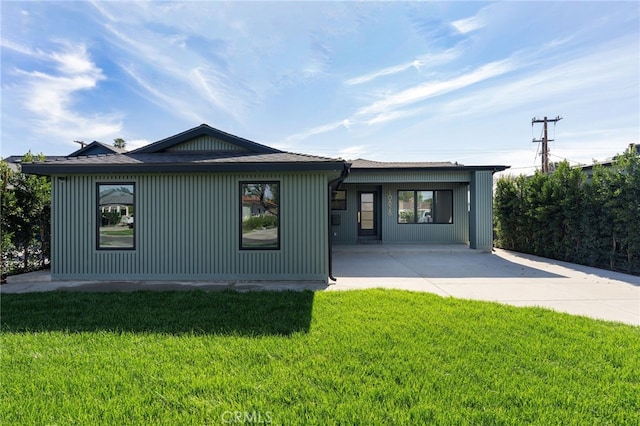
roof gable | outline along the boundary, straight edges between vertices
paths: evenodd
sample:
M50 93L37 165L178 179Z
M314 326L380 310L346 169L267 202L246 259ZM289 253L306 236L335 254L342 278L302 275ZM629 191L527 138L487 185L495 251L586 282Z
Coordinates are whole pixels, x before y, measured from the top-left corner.
M133 151L130 153L155 153L177 151L245 151L262 154L281 153L282 151L233 135L211 127L206 124L201 125L165 139L156 142Z
M205 135L193 139L170 147L164 150L167 152L175 152L196 151L200 152L207 151L248 151L247 149L238 145L220 140L211 136Z
M94 141L89 144L68 155L68 157L72 157L85 156L123 153L126 152L125 150L96 141Z

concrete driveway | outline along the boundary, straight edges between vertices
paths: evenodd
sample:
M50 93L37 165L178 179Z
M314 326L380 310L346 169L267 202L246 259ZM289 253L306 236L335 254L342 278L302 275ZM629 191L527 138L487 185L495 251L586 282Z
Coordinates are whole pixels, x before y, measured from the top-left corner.
M375 245L335 246L333 252L334 275L338 280L328 285L310 282L298 283L237 282L97 281L75 281L51 282L49 272L43 271L10 277L7 284L0 286L1 293L18 293L59 290L64 291L125 291L148 290L182 290L197 289L208 290L235 289L240 291L265 289L288 290L348 290L380 287L430 292L442 296L498 302L518 306L540 306L568 313L640 326L640 277L531 256L497 249L494 253L480 253L463 246Z
M365 245L361 246L339 246L334 248L334 274L338 282L330 286L330 290L341 290L379 287L431 292L442 296L498 302L518 306L538 306L572 314L636 325L640 325L640 277L593 268L497 249L492 253L480 253L463 246L452 246Z

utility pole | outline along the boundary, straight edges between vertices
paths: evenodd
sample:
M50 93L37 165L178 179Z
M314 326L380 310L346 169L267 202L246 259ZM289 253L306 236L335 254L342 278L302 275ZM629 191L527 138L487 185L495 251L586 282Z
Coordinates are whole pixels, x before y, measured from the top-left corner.
M88 144L83 141L74 140L73 142L76 143L80 144L81 148L83 148Z
M549 153L548 142L554 141L548 139L548 129L547 123L550 122L556 123L563 118L559 116L553 119L548 119L545 115L544 119L539 119L534 117L532 120L532 126L536 123L543 123L543 139L533 139L533 143L542 142L542 172L546 174L549 172Z

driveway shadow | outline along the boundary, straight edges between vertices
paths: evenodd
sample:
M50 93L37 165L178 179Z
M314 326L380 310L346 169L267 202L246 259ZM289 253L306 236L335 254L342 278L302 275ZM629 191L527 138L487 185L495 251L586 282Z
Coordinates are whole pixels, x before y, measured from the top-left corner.
M342 253L334 258L334 274L338 277L392 277L409 278L413 277L430 278L560 278L563 276L545 270L515 263L489 253L468 254L456 253L452 254L421 252L417 251L397 252L392 251L384 253Z
M2 316L1 332L40 332L49 331L78 332L93 332L98 331L144 333L237 335L250 336L273 335L288 335L299 332L309 332L314 296L312 291L249 292L245 293L230 291L211 292L195 291L158 292L154 291L133 292L92 293L78 292L56 292L13 294L3 294L0 301Z

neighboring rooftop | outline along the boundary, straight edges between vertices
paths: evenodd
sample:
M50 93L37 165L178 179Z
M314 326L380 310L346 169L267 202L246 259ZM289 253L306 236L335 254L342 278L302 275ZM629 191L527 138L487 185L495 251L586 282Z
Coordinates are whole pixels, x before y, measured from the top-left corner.
M97 141L93 141L77 150L66 156L44 156L44 162L51 162L65 160L71 157L89 156L109 154L120 154L128 151ZM18 171L18 167L22 162L23 155L11 155L2 160L14 171Z
M119 154L127 152L125 149L123 149L97 141L93 141L74 152L68 155L68 157L73 157L95 155L106 154L110 154L114 153Z
M594 161L594 163L587 165L578 166L590 175L593 171L593 167L596 165L601 165L607 167L611 166L615 162L618 157L618 155L612 157L605 160L599 161ZM634 152L638 155L640 155L640 143L630 143L625 153L630 151Z
M449 162L381 162L363 159L357 159L352 162L351 170L369 170L373 169L378 170L407 170L428 169L451 170L464 169L501 171L507 169L509 166L499 165L465 166L456 162L455 163Z

